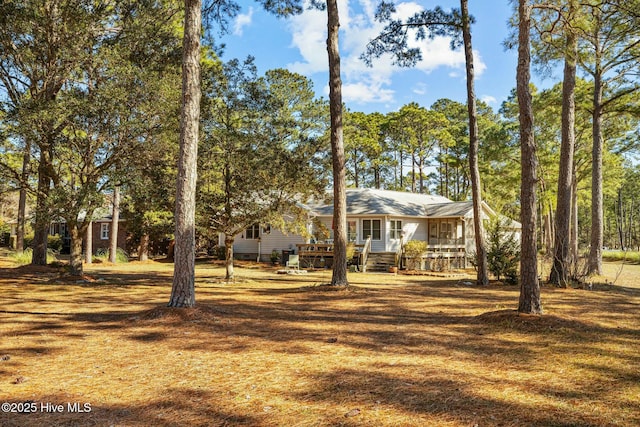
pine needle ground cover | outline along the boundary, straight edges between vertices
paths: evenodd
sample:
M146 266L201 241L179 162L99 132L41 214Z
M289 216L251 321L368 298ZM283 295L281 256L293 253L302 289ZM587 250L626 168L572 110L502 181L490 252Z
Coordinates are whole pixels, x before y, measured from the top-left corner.
M518 288L496 284L480 289L463 278L351 273L351 290L334 290L321 285L330 281L330 271L297 276L279 275L266 266L248 265L237 269L237 282L225 284L221 266L200 263L197 269L197 309L166 309L171 283L171 264L148 262L114 266L101 264L88 267L86 281L67 282L57 269L0 266L0 401L4 403L0 418L1 426L178 426L621 426L640 425L640 266L607 265L607 277L618 277L614 285L604 281L589 290L543 288L544 317L522 317L513 312L518 300Z

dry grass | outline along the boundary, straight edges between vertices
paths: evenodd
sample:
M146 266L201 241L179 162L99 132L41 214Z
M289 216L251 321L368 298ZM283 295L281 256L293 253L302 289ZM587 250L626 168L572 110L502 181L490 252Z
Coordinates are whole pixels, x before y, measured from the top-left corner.
M171 287L171 265L151 262L122 265L96 265L87 269L91 281L70 282L53 269L5 268L0 269L0 402L36 404L37 414L0 413L0 426L76 425L153 426L196 425L231 426L476 426L640 426L640 311L640 266L628 266L618 278L623 285L596 284L592 291L543 289L544 317L520 317L511 310L517 305L518 288L496 285L484 289L469 285L461 278L375 274L351 274L351 290L330 290L320 284L329 281L330 272L317 272L304 276L282 276L255 264L236 269L240 278L233 285L222 282L223 269L214 265L199 265L197 277L198 308L186 310L165 309ZM67 402L90 403L91 412L69 413ZM40 404L64 404L64 414L42 412Z

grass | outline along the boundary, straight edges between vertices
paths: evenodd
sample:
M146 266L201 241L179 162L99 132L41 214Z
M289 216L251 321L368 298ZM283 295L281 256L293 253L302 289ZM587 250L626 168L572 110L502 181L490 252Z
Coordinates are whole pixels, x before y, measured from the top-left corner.
M640 264L640 252L636 251L606 250L608 251L603 251L603 259L609 261L625 261L631 263Z
M109 257L109 248L100 248L92 258L94 262L104 263L108 261ZM118 247L116 251L116 263L125 263L129 262L129 258L127 253L123 249Z
M26 265L31 263L32 259L33 250L30 248L26 248L22 253L16 252L12 252L9 256L13 263L21 266ZM55 253L49 250L47 252L47 263L54 263L57 259Z
M140 426L210 425L217 426L623 426L640 425L640 309L640 265L606 264L608 277L591 290L543 288L544 316L520 317L513 311L518 299L518 287L494 284L484 289L469 284L466 278L353 273L349 290L336 290L322 285L330 280L330 271L297 276L279 275L265 265L245 264L237 269L236 283L225 284L221 265L198 264L196 282L197 308L176 310L165 308L171 289L171 263L133 262L122 265L87 265L92 283L70 283L54 269L0 268L0 402L37 404L37 414L0 413L1 426L99 425ZM90 403L91 412L69 413L68 403ZM40 411L45 403L65 406L62 414Z

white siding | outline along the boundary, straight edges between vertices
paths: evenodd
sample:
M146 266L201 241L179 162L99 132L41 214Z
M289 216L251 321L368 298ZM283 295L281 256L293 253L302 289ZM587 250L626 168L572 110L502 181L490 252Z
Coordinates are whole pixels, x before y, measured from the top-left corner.
M407 217L390 217L387 223L387 230L389 230L386 234L387 239L386 252L393 252L397 251L400 241L391 239L390 236L390 220L397 220L402 221L403 244L411 240L426 240L427 236L427 224L426 219L413 218Z
M296 244L302 244L307 242L302 236L290 234L288 235L277 229L272 229L270 233L262 236L261 253L267 260L272 251L275 250L281 253L282 250L297 250Z
M476 252L475 241L475 231L473 222L473 218L465 218L465 250L467 254L472 254Z
M260 255L261 261L269 261L271 252L275 250L282 254L282 250L297 250L296 244L302 244L307 241L301 236L291 234L287 235L278 229L271 228L270 233L264 233L264 228L261 227L261 238L260 245L257 239L245 239L244 232L236 236L234 243L234 254L237 258L246 259L257 259L258 247L260 246Z

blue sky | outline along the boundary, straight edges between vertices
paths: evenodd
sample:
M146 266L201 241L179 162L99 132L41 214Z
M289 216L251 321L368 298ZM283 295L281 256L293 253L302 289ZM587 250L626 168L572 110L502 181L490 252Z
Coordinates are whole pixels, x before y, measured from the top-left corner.
M368 40L378 34L382 26L373 19L377 0L339 0L341 25L340 35L343 100L350 110L368 112L378 111L384 113L397 110L411 101L427 107L440 98L447 98L466 103L464 56L462 50L450 51L449 39L439 38L421 43L424 60L411 70L392 66L390 58L379 58L370 69L359 58ZM317 96L328 97L328 71L326 45L326 12L306 11L301 15L286 19L278 19L264 12L257 3L249 2L242 9L229 31L218 41L226 44L223 60L254 55L260 74L271 68L286 68L309 77L313 81ZM506 51L502 44L509 32L508 25L511 9L508 1L469 0L470 13L477 19L472 28L476 76L476 95L497 110L515 86L516 50ZM397 2L398 12L406 16L422 8L431 8L438 4L444 8L459 7L459 0L427 1Z

